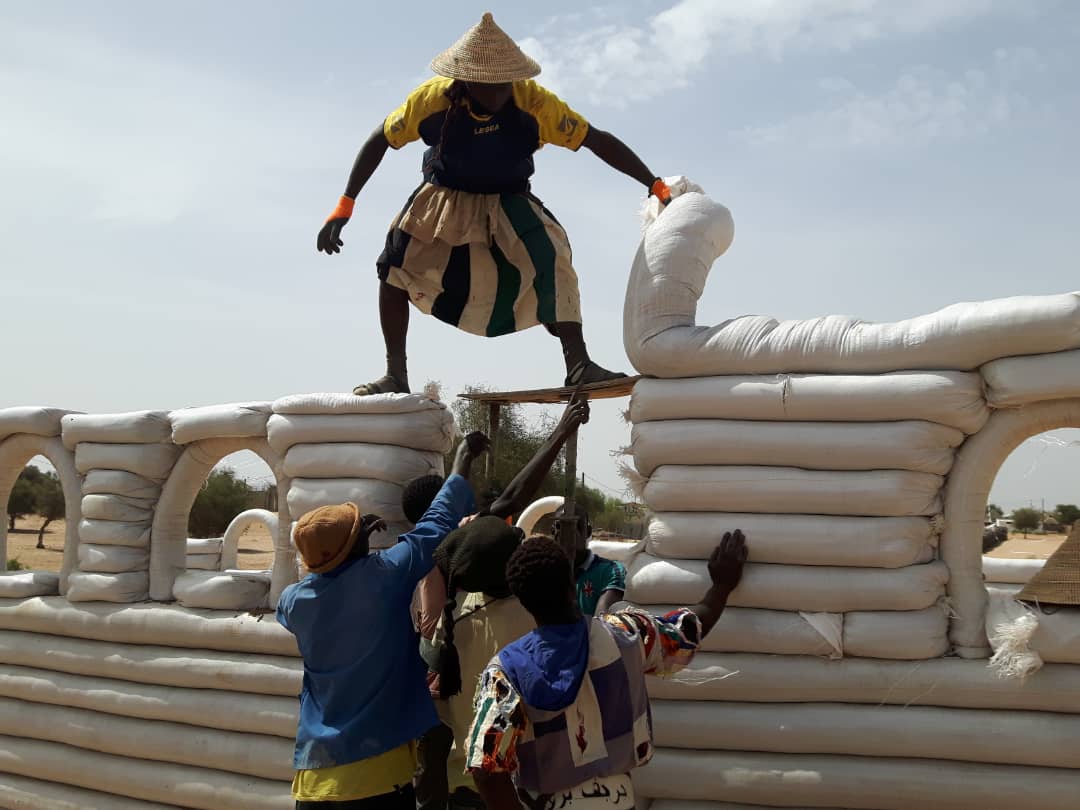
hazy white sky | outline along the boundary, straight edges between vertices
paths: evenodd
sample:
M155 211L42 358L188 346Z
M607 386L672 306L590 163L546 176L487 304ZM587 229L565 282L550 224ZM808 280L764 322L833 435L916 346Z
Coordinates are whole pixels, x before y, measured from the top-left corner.
M100 412L264 399L301 391L346 390L380 371L383 353L376 319L374 263L389 221L419 179L420 147L391 154L360 198L339 257L316 255L314 234L339 195L358 145L427 73L427 62L491 7L498 21L544 64L544 80L589 119L624 138L658 174L686 173L734 211L737 241L715 268L699 313L701 323L752 312L791 318L838 312L875 320L897 320L961 300L1077 289L1080 93L1080 5L1060 0L636 0L591 7L564 0L537 5L417 2L392 4L241 2L41 2L0 6L0 262L5 383L0 406L38 402ZM581 281L587 336L599 362L625 368L620 323L623 289L638 237L641 190L587 154L548 148L539 155L535 189L568 228ZM507 388L553 385L563 377L557 343L539 329L492 341L466 335L414 314L410 348L413 384L437 378L449 396L472 382ZM1038 464L1004 470L993 497L1008 508L1035 499L1080 501L1079 448L1030 445ZM629 440L616 404L598 405L581 447L582 468L595 480L620 488L610 450Z

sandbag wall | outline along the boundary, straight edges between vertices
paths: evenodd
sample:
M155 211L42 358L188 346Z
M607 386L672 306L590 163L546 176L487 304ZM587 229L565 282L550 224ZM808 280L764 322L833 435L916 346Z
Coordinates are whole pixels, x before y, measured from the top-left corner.
M752 557L729 609L690 667L669 680L650 680L657 751L653 762L634 774L639 799L663 810L718 810L729 807L930 808L1073 808L1080 793L1080 760L1069 742L1080 733L1080 667L1068 663L1067 632L1056 629L1043 666L1025 679L1004 678L988 665L987 593L982 574L981 535L987 497L1001 463L1021 441L1042 431L1080 425L1080 293L963 304L896 324L872 324L837 315L791 322L750 314L697 325L697 304L712 264L733 242L731 213L684 181L668 181L684 194L653 216L634 261L624 308L624 347L636 370L659 379L640 381L631 400L633 479L654 513L645 550L630 569L628 598L659 607L696 601L708 584L704 560L726 530L745 529Z
M172 443L170 423L166 412L143 411L108 415L72 414L62 419L62 437L65 446L74 452L76 467L82 477L82 520L79 525L78 567L69 577L67 597L71 601L137 602L148 598L150 587L149 567L151 526L161 489L179 455L179 449Z
M416 476L443 473L443 454L451 448L455 432L453 415L444 404L420 395L378 395L363 397L339 394L296 395L276 401L266 429L270 447L283 458L283 471L290 480L287 497L288 508L294 520L318 506L349 501L357 504L362 513L378 513L388 522L388 530L372 537L373 548L394 544L399 534L410 528L401 509L402 486Z
M137 605L71 604L59 596L21 600L0 600L0 808L78 808L82 810L145 810L182 807L209 810L291 809L290 786L302 667L293 638L271 619L147 603Z

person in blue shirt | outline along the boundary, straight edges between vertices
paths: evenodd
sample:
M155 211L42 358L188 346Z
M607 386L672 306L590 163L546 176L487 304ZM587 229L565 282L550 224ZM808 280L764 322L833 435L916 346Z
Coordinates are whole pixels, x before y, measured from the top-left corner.
M295 636L305 666L294 762L293 796L298 809L359 808L366 810L413 810L415 800L411 781L415 766L415 740L439 722L426 683L426 671L411 622L410 604L416 584L432 569L435 547L476 507L468 478L473 461L491 445L482 433L473 433L459 446L452 472L420 522L393 547L369 554L368 541L372 532L385 530L385 523L378 515L361 515L354 503L319 508L301 517L294 532L295 542L310 574L284 590L277 608L277 620Z

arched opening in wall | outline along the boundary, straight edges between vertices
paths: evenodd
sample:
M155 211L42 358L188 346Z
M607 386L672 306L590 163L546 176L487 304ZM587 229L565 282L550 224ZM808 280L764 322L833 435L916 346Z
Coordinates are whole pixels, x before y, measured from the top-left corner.
M1066 537L1073 523L1080 519L1080 429L1068 428L1044 432L1030 437L1017 446L998 470L989 494L984 531L984 553L991 558L1011 560L1044 560L1056 551Z
M259 509L276 516L278 508L277 482L271 469L260 456L248 449L226 455L212 468L197 495L189 513L187 561L187 569L218 570L239 568L245 570L268 571L273 567L274 537L268 522L260 519ZM236 541L235 558L228 546Z
M38 455L29 460L18 475L11 490L7 503L8 533L6 569L10 571L26 570L60 572L63 562L67 525L65 517L66 507L62 484L54 466L46 457Z

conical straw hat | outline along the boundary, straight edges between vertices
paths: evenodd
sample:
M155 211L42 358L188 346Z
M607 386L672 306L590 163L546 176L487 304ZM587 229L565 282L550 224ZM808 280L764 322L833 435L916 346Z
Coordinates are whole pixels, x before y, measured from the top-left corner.
M541 72L540 66L532 59L522 52L513 39L496 24L491 13L487 12L483 16L481 22L471 28L451 47L437 56L431 63L431 70L441 76L458 80L489 84L518 81L534 77Z
M1016 598L1028 602L1036 602L1040 604L1080 606L1080 520L1074 525L1067 539L1047 561L1044 566L1028 583Z

